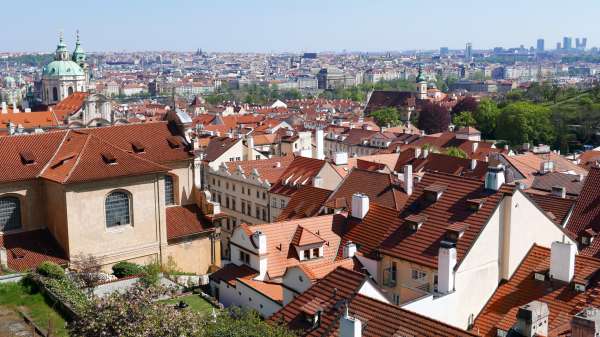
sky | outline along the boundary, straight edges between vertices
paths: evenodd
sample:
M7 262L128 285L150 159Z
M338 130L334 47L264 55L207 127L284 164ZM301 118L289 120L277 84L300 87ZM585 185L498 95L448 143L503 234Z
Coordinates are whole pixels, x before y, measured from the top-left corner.
M87 51L135 51L158 50L191 51L199 48L211 52L272 52L373 51L430 50L444 46L461 50L469 40L475 49L492 48L496 46L515 47L523 44L527 47L535 45L537 38L546 39L546 48L553 48L563 36L588 37L588 46L600 46L600 1L596 0L409 0L132 0L83 0L77 1L19 0L3 0L0 9L3 13L0 35L0 51L54 51L60 30L64 32L65 40L71 49L74 43L76 29L80 30L83 48Z

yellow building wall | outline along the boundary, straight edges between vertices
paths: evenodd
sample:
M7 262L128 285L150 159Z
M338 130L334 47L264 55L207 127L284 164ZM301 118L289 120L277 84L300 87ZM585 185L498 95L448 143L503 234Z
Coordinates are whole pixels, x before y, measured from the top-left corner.
M180 271L202 275L208 273L211 262L211 249L214 256L216 265L220 267L221 253L220 241L218 239L214 240L214 248L212 246L210 237L204 236L201 237L169 245L166 252L167 258L171 257L176 264L179 271Z

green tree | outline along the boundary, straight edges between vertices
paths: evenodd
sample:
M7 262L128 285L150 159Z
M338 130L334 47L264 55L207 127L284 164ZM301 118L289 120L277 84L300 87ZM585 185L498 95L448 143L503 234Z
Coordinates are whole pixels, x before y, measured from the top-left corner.
M292 337L297 336L284 327L264 322L255 311L237 308L234 307L229 310L222 312L215 321L209 322L206 326L203 336L210 337Z
M498 118L497 123L496 135L500 138L505 140L512 145L516 145L524 143L539 143L552 144L555 137L553 126L551 122L551 112L549 108L531 103L527 102L517 102L510 104L503 108Z
M468 156L464 151L457 147L449 147L445 149L444 154L454 157L463 158L465 159L469 157Z
M498 107L495 102L490 99L482 99L479 103L478 109L473 113L473 117L475 120L477 129L481 132L483 137L486 139L494 138L496 129L496 123L500 113Z
M477 123L473 116L473 114L469 111L463 111L453 117L453 124L458 128L473 126L475 126Z
M379 126L398 126L401 122L400 115L396 108L392 107L388 107L372 112L371 115Z

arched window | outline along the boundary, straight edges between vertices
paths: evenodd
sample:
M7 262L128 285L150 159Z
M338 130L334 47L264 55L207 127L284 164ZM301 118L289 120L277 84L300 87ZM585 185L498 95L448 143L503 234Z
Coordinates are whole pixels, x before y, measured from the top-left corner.
M10 230L13 229L17 229L21 227L21 219L20 200L15 197L2 197L0 200L0 231Z
M53 101L58 101L58 88L54 87L53 90Z
M111 193L106 197L105 202L106 223L107 227L114 227L123 225L127 225L131 224L131 206L130 197L128 193L120 191L116 191Z
M69 96L72 95L74 90L73 91L73 87L69 87L68 90L68 94Z
M165 175L165 202L166 206L175 204L174 180L171 175Z

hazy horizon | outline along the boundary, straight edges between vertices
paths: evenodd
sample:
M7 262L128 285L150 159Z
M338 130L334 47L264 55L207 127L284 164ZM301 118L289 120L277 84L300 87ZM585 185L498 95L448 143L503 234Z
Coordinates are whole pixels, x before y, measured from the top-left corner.
M595 15L600 13L600 3L592 0L574 0L567 3L558 0L542 1L537 0L527 1L509 0L490 3L471 0L446 1L338 0L322 1L312 0L298 1L268 0L252 1L232 0L209 2L186 0L161 1L157 0L102 1L92 0L82 5L71 3L35 0L30 2L11 2L3 4L3 26L8 27L0 39L0 50L7 52L51 52L55 49L60 31L64 31L65 41L70 49L74 47L75 33L79 28L83 50L99 52L193 51L199 48L211 52L274 53L287 52L338 52L347 51L376 52L418 50L436 50L440 47L463 49L466 42L472 42L474 49L488 49L498 46L506 47L535 46L537 38L545 38L546 49L551 49L566 36L588 38L588 47L599 45L594 38L600 33Z

